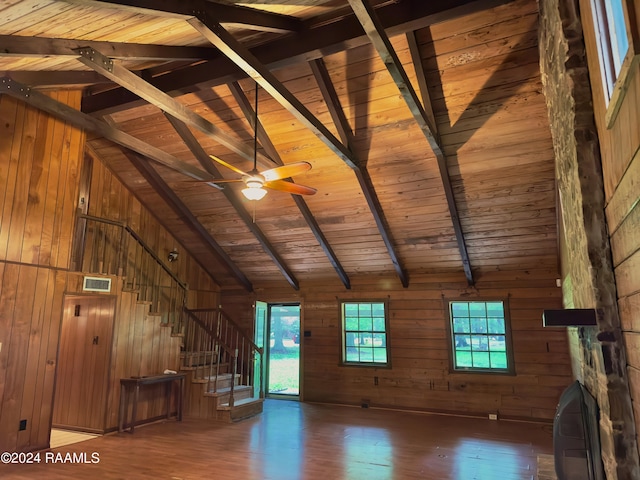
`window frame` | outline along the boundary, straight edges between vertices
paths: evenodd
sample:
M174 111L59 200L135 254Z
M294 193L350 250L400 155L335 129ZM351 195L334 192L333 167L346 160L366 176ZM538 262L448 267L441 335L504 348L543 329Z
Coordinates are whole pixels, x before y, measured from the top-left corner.
M609 23L606 16L606 0L589 0L589 4L592 18L592 25L595 41L606 110L605 115L605 124L607 129L612 128L631 80L636 69L636 65L640 60L640 41L634 16L635 12L632 0L620 0L623 14L628 46L626 54L622 59L619 70L616 74L614 49L615 35L609 34Z
M340 339L341 349L339 366L358 367L390 369L391 367L390 329L389 318L389 307L387 299L338 299L338 305L340 324ZM374 362L346 361L346 335L347 334L345 321L344 308L344 304L372 304L374 303L382 304L384 308L385 331L386 339L386 362L382 363Z
M501 375L516 375L511 328L510 310L508 298L499 297L489 298L481 297L483 298L444 298L444 304L446 328L448 341L449 371L450 374L478 374ZM456 348L454 340L452 309L452 302L481 303L486 303L501 302L503 306L505 325L505 344L507 363L507 368L503 369L472 367L460 367L456 368L455 360Z

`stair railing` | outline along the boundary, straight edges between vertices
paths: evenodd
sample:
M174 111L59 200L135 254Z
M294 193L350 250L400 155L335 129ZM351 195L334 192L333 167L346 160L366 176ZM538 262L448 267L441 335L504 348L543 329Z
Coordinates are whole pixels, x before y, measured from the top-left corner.
M101 218L79 213L77 217L77 226L72 257L72 269L88 273L119 276L124 277L123 289L138 292L138 300L149 302L151 306L150 311L162 315L162 322L171 325L174 333L181 333L183 309L186 304L188 286L171 270L150 246L129 226L122 222Z
M205 380L207 385L206 391L216 393L220 390L218 385L221 374L230 372L229 401L230 406L234 406L234 395L236 384L252 387L252 397L264 398L261 379L263 349L257 346L241 327L220 308L185 310L185 314L183 365L193 370L194 379Z

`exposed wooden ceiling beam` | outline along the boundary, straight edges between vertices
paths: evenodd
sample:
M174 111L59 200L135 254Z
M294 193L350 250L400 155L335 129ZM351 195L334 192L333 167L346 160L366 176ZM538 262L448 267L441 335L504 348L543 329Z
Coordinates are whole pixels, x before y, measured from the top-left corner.
M397 254L388 223L372 182L364 162L358 162L359 168L355 169L356 176L364 196L374 217L379 232L384 242L395 269L404 287L408 287L408 277ZM353 151L354 139L353 132L349 124L324 62L320 58L310 62L310 66L342 141Z
M446 157L435 133L435 129L432 125L401 63L394 50L381 22L374 10L366 0L348 0L354 12L367 35L378 52L399 89L416 122L422 131L436 157L455 234L466 278L470 285L474 284L472 271L451 182L449 175Z
M105 2L90 0L64 0L70 3L84 5L92 5L107 8L112 8L116 6L120 9L137 13L166 16L178 18L188 18L196 12L201 15L207 15L222 23L234 23L241 24L248 28L265 31L278 32L299 31L302 27L302 22L295 17L265 11L243 6L233 6L210 1L190 0L112 0Z
M248 279L206 229L191 212L189 209L162 178L154 168L144 158L130 151L123 150L123 152L135 167L163 199L167 204L179 217L183 221L187 227L192 229L198 234L205 244L211 247L227 270L247 291L252 292L254 288Z
M317 136L337 155L344 161L352 167L356 167L350 151L277 79L275 75L218 23L212 22L205 18L210 24L205 24L200 19L195 18L188 20L191 25L252 78L288 111Z
M439 144L439 138L437 125L429 93L428 85L417 39L415 30L411 32L407 32L406 35L413 66L418 84L418 90L422 98L422 105L430 127Z
M351 12L338 18L320 18L304 22L304 27L300 32L273 40L251 49L252 54L271 69L286 67L368 43L368 39L354 14ZM378 9L378 14L383 20L383 25L390 36L402 34L440 22L452 19L509 2L514 0L450 0L444 1L404 0L385 4ZM198 83L203 87L225 84L246 77L245 73L221 53L217 58L173 72L159 70L154 72L154 77L150 83L172 96L195 90ZM107 92L96 93L83 99L82 110L89 113L118 111L140 100L138 97L125 89L120 88Z
M68 39L10 35L0 35L0 57L42 57L61 56L78 57L76 50L82 47L88 47L104 53L113 58L132 60L164 60L168 61L185 60L204 60L214 58L218 55L217 50L211 47L174 46L96 41L83 41Z
M381 235L386 245L403 286L408 287L408 278L400 265L392 243L390 235L374 193L367 185L366 177L361 170L358 159L354 156L352 151L333 135L326 126L315 117L270 71L228 32L219 23L213 22L209 25L204 24L200 19L195 18L188 21L191 25L258 83L288 111L315 134L324 144L348 165L355 172L364 193Z
M346 289L351 289L350 279L339 261L336 255L321 229L319 225L302 196L298 195L292 194L293 199L310 229L331 263ZM246 96L236 81L228 85L232 93L238 103L246 118L255 130L254 112ZM277 165L284 165L275 147L258 118L257 132L259 141L269 156Z
M253 161L253 148L237 140L223 131L211 122L188 108L183 104L172 98L149 83L96 50L87 47L78 49L79 56L78 60L108 78L133 92L145 100L200 131L214 139L225 147L249 161ZM258 159L267 164L271 164L271 160L258 153Z
M7 76L20 83L35 87L54 87L63 85L67 87L71 85L78 86L104 84L109 84L113 85L113 82L94 71L23 71L9 71L5 72Z
M256 238L264 250L270 257L288 282L295 290L299 290L299 283L290 269L271 243L246 210L242 204L241 200L231 188L223 188L222 192L250 231ZM168 114L165 114L187 146L205 169L210 173L218 178L221 178L221 174L212 162L209 156L204 150L193 134L184 123Z
M206 172L190 165L157 148L150 145L109 125L105 122L74 109L24 85L19 83L8 77L0 77L0 94L6 94L51 114L78 127L99 135L168 167L180 173L195 179L209 182L214 178Z
M199 32L233 61L259 84L288 111L315 134L318 138L354 171L362 188L381 235L389 252L394 265L403 285L408 287L408 279L398 260L388 229L375 194L367 183L366 176L361 170L358 159L354 155L352 151L333 135L326 126L315 117L283 84L242 45L218 23L210 21L211 25L206 25L199 19L188 20Z

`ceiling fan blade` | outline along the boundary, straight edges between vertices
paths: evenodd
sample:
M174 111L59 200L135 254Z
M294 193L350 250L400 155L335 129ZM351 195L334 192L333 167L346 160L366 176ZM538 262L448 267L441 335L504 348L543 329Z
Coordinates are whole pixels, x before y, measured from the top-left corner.
M219 158L213 155L209 155L213 160L222 165L241 175L248 175L247 173L230 164Z
M281 166L261 172L261 174L267 182L271 181L278 180L291 177L298 174L302 173L311 169L311 164L303 161L304 162L297 162L286 165Z
M300 195L312 195L318 191L314 188L303 185L293 183L288 181L278 180L264 182L264 187L272 189Z

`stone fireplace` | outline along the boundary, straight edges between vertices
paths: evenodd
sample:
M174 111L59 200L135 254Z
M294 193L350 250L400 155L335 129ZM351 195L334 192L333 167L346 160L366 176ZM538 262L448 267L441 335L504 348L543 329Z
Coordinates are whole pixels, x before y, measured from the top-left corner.
M605 218L603 177L597 131L593 111L592 97L579 4L590 6L588 1L539 0L540 16L539 39L540 62L543 90L547 103L556 160L556 174L558 193L558 228L564 308L592 308L597 310L597 327L569 327L568 333L574 377L580 381L581 393L587 392L600 413L597 423L601 445L589 447L599 450L606 479L613 480L640 478L640 471L633 411L626 369L627 362L617 305L617 295Z

